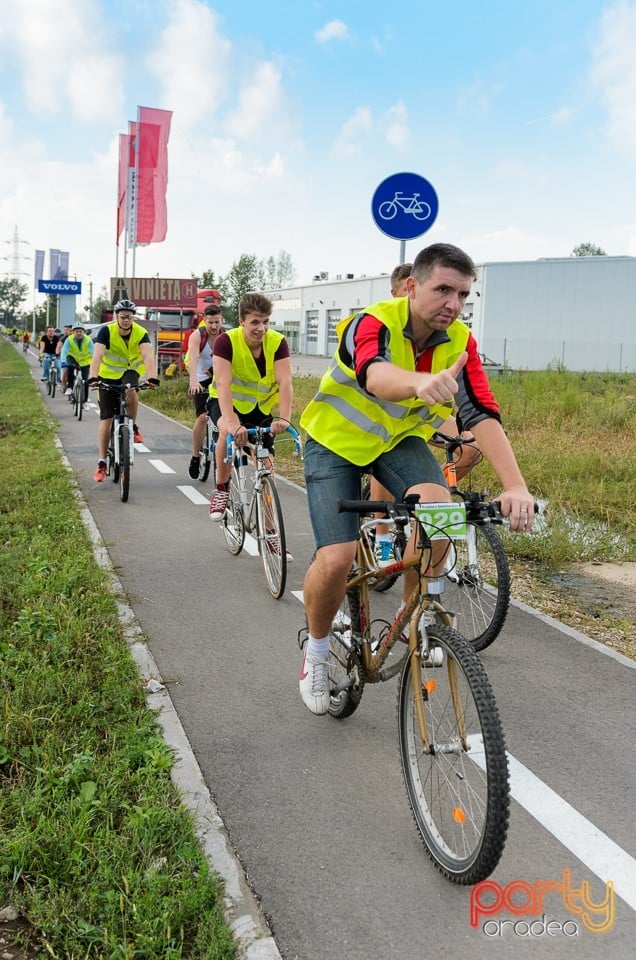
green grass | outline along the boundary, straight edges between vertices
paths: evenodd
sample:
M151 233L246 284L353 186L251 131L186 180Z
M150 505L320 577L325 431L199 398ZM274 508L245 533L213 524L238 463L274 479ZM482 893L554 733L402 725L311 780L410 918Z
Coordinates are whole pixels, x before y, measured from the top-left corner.
M0 344L0 596L0 905L13 904L25 915L43 947L42 955L64 958L233 958L236 952L220 911L221 884L208 867L191 820L169 778L173 758L146 703L143 687L124 638L105 573L95 564L66 469L54 444L54 430L23 358L4 340Z
M491 384L503 413L503 422L531 492L550 503L546 533L529 536L506 536L507 549L513 556L538 563L546 574L578 560L622 561L636 558L636 499L633 494L636 459L634 428L636 421L636 374L571 373L560 369L535 372L507 374L492 378ZM187 378L162 383L162 389L144 395L144 401L190 426L194 422L193 407L187 395ZM293 420L296 427L302 411L316 391L319 381L316 377L294 378ZM291 456L290 445L279 444L277 457L278 471L302 484L302 464ZM500 488L494 474L485 461L473 473L472 486L496 494Z

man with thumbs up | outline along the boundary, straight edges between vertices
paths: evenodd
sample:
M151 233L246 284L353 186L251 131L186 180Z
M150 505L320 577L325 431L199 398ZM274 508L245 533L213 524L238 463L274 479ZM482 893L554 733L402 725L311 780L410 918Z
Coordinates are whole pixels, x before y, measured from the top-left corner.
M355 555L359 518L354 514L336 512L338 499L359 499L361 473L370 471L400 502L408 494L418 494L422 503L451 500L440 466L426 442L449 416L453 402L457 405L464 430L470 430L500 479L502 512L509 517L511 530L530 530L535 508L502 427L497 406L479 358L477 346L467 326L458 320L475 278L475 267L469 255L451 244L433 244L416 256L407 285L407 296L377 303L342 321L338 327L338 347L318 391L301 416L301 425L308 434L305 450L305 473L309 511L318 552L305 577L304 598L309 633L300 676L300 693L310 712L326 714L329 704L327 664L330 624L345 594L347 576ZM417 573L413 569L404 573L405 596L411 592Z

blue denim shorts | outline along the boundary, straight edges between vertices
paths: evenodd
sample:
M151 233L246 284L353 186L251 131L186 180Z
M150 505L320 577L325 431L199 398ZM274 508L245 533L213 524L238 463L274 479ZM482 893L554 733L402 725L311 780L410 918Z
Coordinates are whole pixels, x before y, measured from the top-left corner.
M311 438L307 438L304 449L304 469L310 518L317 548L331 544L358 540L358 516L352 513L338 513L337 500L360 499L360 479L363 473L371 473L388 489L396 500L402 500L407 491L416 484L433 483L446 487L441 467L424 439L412 436L407 438L366 467L360 467L332 452Z

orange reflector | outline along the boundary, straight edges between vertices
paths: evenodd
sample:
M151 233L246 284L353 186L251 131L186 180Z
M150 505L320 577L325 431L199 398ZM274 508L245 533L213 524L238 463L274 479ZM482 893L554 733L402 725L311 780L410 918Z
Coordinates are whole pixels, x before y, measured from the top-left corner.
M428 679L424 684L424 688L429 694L435 691L436 687L436 681L433 679Z
M464 811L460 808L456 806L453 810L452 816L456 823L462 824L465 822L466 818Z

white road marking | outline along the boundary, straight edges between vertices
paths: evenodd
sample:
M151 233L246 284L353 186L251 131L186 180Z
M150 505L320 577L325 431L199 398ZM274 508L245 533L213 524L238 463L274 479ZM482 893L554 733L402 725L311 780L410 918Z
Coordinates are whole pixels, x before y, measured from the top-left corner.
M538 822L548 830L582 862L604 882L613 881L616 894L636 911L636 860L538 778L512 755L508 754L510 774L511 794Z
M209 497L207 497L197 489L189 485L177 485L177 489L189 499L193 503L196 505L205 505L209 506Z
M164 474L175 474L176 471L163 461L159 460L149 459L148 463L154 467L159 473ZM135 444L135 449L138 450L140 445Z
M144 443L139 443L134 443L134 447L137 452L146 453L150 453L151 449L147 447ZM166 472L176 472L174 471L163 471ZM156 461L159 462L161 461Z

